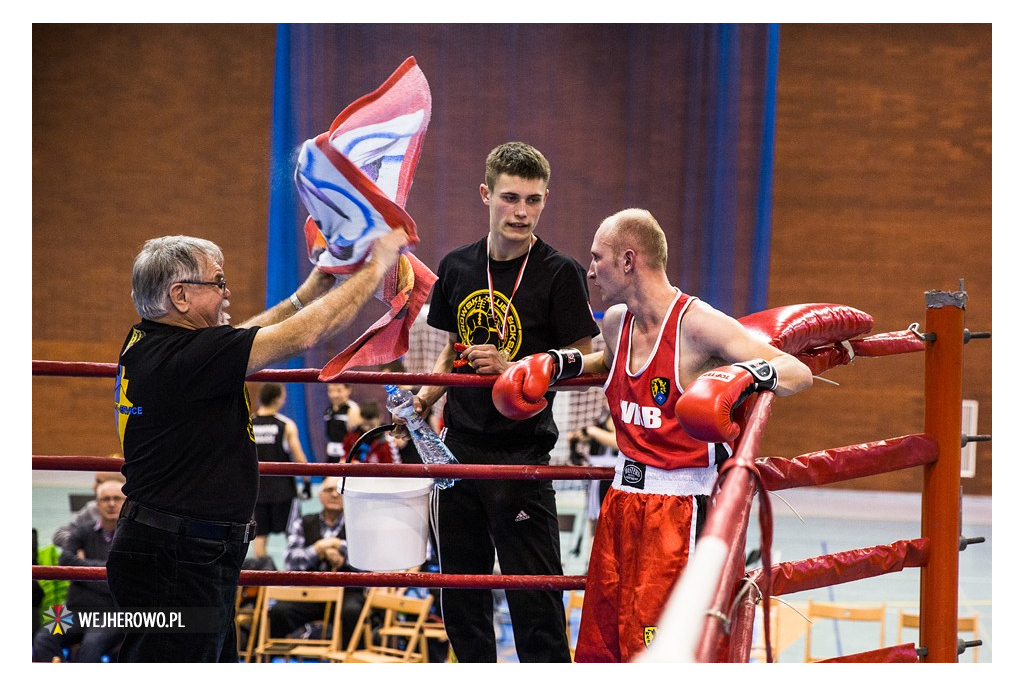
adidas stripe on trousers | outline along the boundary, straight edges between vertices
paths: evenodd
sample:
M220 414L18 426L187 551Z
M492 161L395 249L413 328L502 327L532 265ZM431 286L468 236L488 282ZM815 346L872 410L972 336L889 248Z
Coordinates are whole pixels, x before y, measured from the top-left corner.
M447 490L434 490L438 527L439 560L442 573L450 574L490 574L495 572L495 558L503 575L562 575L559 533L554 489L551 481L463 479ZM519 662L569 662L562 591L508 590L506 594ZM443 589L441 593L442 616L456 659L461 662L495 662L497 657L494 621L494 591L487 589ZM449 434L444 440L459 461L466 464L547 464L551 460L546 449L514 447L484 448L454 439Z

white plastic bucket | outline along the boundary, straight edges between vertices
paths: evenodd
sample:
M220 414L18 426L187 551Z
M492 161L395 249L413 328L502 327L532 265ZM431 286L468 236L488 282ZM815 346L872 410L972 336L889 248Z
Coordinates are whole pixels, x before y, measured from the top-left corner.
M407 478L361 478L346 478L343 495L346 533L348 545L348 562L357 569L376 572L405 570L417 566L426 560L429 525L429 498L433 483L433 479Z

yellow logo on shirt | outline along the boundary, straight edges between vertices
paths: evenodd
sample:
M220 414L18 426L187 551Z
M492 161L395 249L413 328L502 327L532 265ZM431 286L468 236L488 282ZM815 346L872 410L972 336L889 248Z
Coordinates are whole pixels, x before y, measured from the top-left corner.
M245 404L246 402L246 414L248 418L247 425L247 431L249 439L255 444L256 440L252 423L252 409L249 392L248 391L248 386L243 386Z
M655 637L658 629L657 626L644 626L644 642L645 646L649 646Z
M522 330L520 318L514 305L510 306L508 299L498 291L494 291L494 318L491 314L491 300L489 291L481 289L471 293L459 304L456 314L457 328L460 341L467 345L493 344L499 351L506 351L509 359L514 359L522 341ZM505 325L504 339L499 337L499 330Z
M118 430L119 437L123 450L125 430L129 417L140 415L144 412L141 405L135 405L129 400L127 395L129 382L124 365L119 365L115 386L115 414Z

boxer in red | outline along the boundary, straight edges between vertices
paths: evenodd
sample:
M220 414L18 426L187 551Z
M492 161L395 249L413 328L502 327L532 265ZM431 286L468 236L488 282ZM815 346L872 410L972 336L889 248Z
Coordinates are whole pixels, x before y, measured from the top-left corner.
M667 277L667 241L656 219L644 209L626 209L604 220L595 234L588 276L609 305L602 327L606 350L582 356L577 350L554 350L525 357L504 372L494 386L492 396L497 409L510 418L527 418L545 406L544 393L553 382L585 373L609 373L604 388L611 409L620 453L612 486L603 503L588 570L584 605L575 656L577 662L622 662L634 660L652 640L667 596L686 564L700 529L720 462L732 455L732 443L740 433L732 411L753 393L768 390L785 396L807 388L813 380L810 370L795 358L755 338L736 320L672 286Z

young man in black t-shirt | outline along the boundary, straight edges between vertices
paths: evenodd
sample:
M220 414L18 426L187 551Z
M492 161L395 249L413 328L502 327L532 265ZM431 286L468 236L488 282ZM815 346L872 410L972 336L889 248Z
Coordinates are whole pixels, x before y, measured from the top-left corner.
M489 153L480 196L489 211L489 232L479 241L453 250L442 259L430 306L428 324L449 333L449 341L438 357L433 372L498 374L516 359L552 348L573 347L587 353L599 330L590 311L585 269L534 235L547 198L550 167L540 151L523 143L505 143ZM463 479L449 489L437 491L439 563L444 574L490 574L496 557L502 574L561 575L560 543L554 490L551 481ZM508 421L494 407L489 388L427 387L418 392L415 405L422 416L448 391L444 412L444 440L461 464L547 464L558 434L550 406L526 421ZM507 594L519 662L569 662L561 591L514 591ZM443 619L456 658L461 662L495 662L496 654L491 590L443 589L441 595Z

